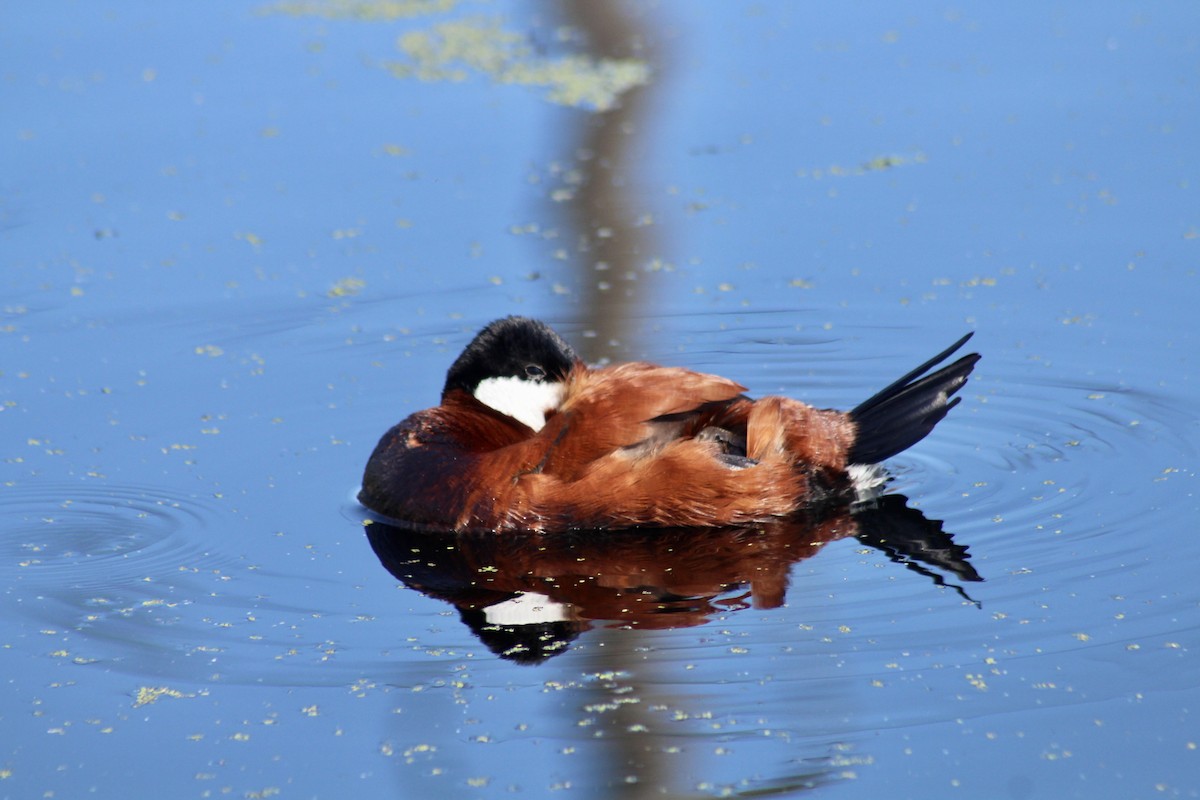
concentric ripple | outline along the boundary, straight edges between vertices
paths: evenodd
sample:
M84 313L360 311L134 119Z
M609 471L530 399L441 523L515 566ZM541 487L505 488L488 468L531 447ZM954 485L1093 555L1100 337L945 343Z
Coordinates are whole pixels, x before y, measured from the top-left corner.
M964 392L964 401L928 440L892 460L893 490L905 493L930 517L945 520L945 529L971 551L972 563L986 581L966 587L981 608L930 595L927 585L888 566L879 555L849 545L829 548L824 563L801 563L793 571L788 600L804 627L819 635L786 644L788 651L827 657L839 676L914 696L890 705L886 720L867 714L867 723L891 726L930 722L929 710L918 696L931 685L962 676L955 714L962 717L1010 711L1025 706L1097 701L1138 689L1149 672L1177 673L1175 665L1197 627L1179 625L1194 611L1187 565L1200 556L1196 539L1179 537L1169 521L1197 503L1193 492L1197 423L1186 402L1162 390L1028 377L1023 366L992 358ZM816 670L773 676L778 680L818 683L829 675ZM756 634L785 646L780 631L764 620ZM1178 675L1180 686L1196 675Z
M359 624L368 620L354 608L356 587L327 573L328 566L311 567L310 550L259 529L243 527L215 502L147 485L122 484L99 480L78 482L27 482L5 487L0 510L0 603L6 607L7 636L30 640L33 652L57 664L127 673L144 680L168 678L203 683L294 685L346 685L389 664L395 640L386 629Z
M211 509L195 498L171 496L160 489L147 486L81 482L18 484L4 489L0 506L0 573L8 583L21 584L27 594L31 589L53 593L65 590L82 591L107 588L191 567L212 557L199 533Z
M98 479L76 482L25 481L5 487L0 508L0 574L6 587L1 601L12 607L8 620L28 635L49 637L51 656L81 665L100 663L137 672L154 672L181 652L203 646L194 640L185 646L172 635L187 618L187 611L209 592L200 591L199 581L224 580L239 560L235 555L213 550L207 538L216 516L216 508L200 499L148 485L125 484Z
M828 725L848 739L878 729L997 714L1035 707L1106 700L1139 687L1148 672L1171 671L1194 629L1179 625L1193 609L1186 596L1187 564L1199 557L1197 544L1161 530L1179 558L1162 559L1161 543L1146 540L1162 510L1188 495L1197 428L1187 403L1165 391L1036 374L1000 353L986 360L957 407L931 437L891 461L892 491L901 493L969 552L969 563L985 580L979 584L931 567L894 557L867 537L832 538L821 550L791 560L784 605L753 603L736 575L723 582L699 615L659 615L660 630L635 632L641 623L625 614L606 623L591 615L587 631L577 624L548 658L567 652L600 669L619 648L635 663L671 671L673 684L703 693L706 711L732 722L748 696L761 692L777 710L770 721L812 717L803 704L841 692L854 704L860 687L874 694L852 714L832 713ZM547 561L553 542L543 542L535 565L511 568L488 551L486 583L547 606ZM437 589L431 596L450 599L452 582L431 572L441 551L400 550L403 581ZM818 362L813 373L836 376L822 386L887 383L880 365L863 361L854 380ZM651 581L640 578L629 584L665 609L687 600L697 607L697 592L652 593ZM666 552L646 561L671 574L699 576L697 568ZM616 585L608 577L583 575L563 588ZM470 581L454 602L490 603ZM800 396L812 382L795 376L782 390ZM543 643L553 634L540 619L533 627ZM703 691L717 684L732 690L717 697ZM596 599L569 600L576 612ZM706 362L705 352L690 351L687 358ZM1129 502L1157 496L1160 503ZM561 604L565 590L549 599ZM1180 685L1197 676L1182 673ZM598 564L593 554L579 563Z

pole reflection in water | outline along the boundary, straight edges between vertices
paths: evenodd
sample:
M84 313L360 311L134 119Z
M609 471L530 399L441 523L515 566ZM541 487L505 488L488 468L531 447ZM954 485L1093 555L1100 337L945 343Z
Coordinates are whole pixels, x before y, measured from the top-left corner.
M406 585L453 604L464 623L499 657L525 664L540 664L560 654L586 633L593 645L588 658L592 673L606 677L586 683L584 708L607 709L595 717L589 767L608 787L608 796L630 799L661 796L680 768L667 747L655 747L635 733L659 728L651 708L679 707L674 666L637 652L643 645L620 629L672 629L703 625L717 617L749 607L769 609L782 604L791 565L817 552L826 542L858 534L889 537L878 528L841 514L821 520L796 520L751 530L584 532L548 537L433 537L371 525L367 532L383 564ZM574 125L564 128L564 140L578 163L579 187L565 205L580 293L576 320L592 335L581 340L580 356L593 363L640 349L630 324L654 305L654 272L643 267L659 253L661 229L654 224L644 151L664 86L666 40L653 34L662 29L645 5L613 2L554 5L583 36L590 56L597 60L635 58L649 65L651 80L624 92L609 110L573 115ZM769 792L824 783L827 764L802 763L796 773L759 787ZM924 528L959 558L968 580L975 576L947 536ZM920 533L905 540L913 553Z
M653 298L652 273L642 267L656 252L655 225L646 223L649 193L638 178L645 174L644 148L657 94L662 88L664 42L649 40L647 26L655 27L646 6L613 2L554 4L584 36L588 54L596 60L637 59L649 65L650 81L624 91L612 107L602 111L574 113L564 137L578 161L581 178L578 190L566 203L567 222L576 243L575 257L581 295L578 314L593 336L581 342L581 357L596 362L611 354L611 342L629 343L626 337L628 321L642 313Z
M623 350L639 352L631 339L630 319L643 315L654 299L653 272L642 268L655 251L657 227L642 223L650 193L641 186L646 164L643 154L653 118L655 96L663 92L664 42L649 43L655 26L644 3L632 6L621 3L570 3L565 6L573 24L583 31L594 58L640 58L650 66L651 80L624 93L615 106L607 112L578 116L578 153L590 156L582 164L584 179L580 191L567 210L581 250L577 255L581 297L580 318L595 336L582 340L581 357L594 363ZM627 732L650 729L647 706L669 700L669 676L656 674L657 666L647 662L621 682L597 681L589 685L590 705L615 709L601 717L606 746L598 751L606 763L593 764L598 773L622 777L609 783L620 788L620 796L634 800L667 785L672 767L660 751L646 747ZM651 552L632 542L631 560L619 569L607 568L604 577L571 574L577 590L570 596L585 601L583 615L620 613L625 625L696 624L713 611L702 590L672 584L657 575L644 575ZM608 675L624 675L630 643L604 627L598 633L597 657L604 663L600 671ZM618 548L595 557L614 566L623 557ZM633 693L649 702L622 703L613 691ZM576 619L574 635L591 627L588 619ZM661 591L644 586L642 582L659 583Z
M793 565L818 553L827 543L853 537L941 586L950 586L970 601L964 589L955 583L982 580L970 563L966 547L898 495L885 495L870 507L852 511L846 506L761 526L743 528L580 531L558 534L471 534L419 531L376 519L365 525L368 540L384 567L407 587L454 606L463 624L499 657L525 665L543 664L578 644L589 643L589 660L605 678L592 682L587 706L608 707L595 732L607 763L593 765L601 775L615 776L609 786L630 799L669 784L670 765L662 761L663 753L629 731L653 731L658 725L648 709L672 705L672 678L654 672L654 660L637 651L644 638L628 634L627 630L663 630L701 626L747 609L776 609L784 604ZM806 759L797 775L773 777L772 784L792 788L822 783L833 759L819 770Z

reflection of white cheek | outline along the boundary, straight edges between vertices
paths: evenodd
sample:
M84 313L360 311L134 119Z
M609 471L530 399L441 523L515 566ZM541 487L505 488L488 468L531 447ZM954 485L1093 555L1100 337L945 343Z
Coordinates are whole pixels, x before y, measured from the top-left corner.
M524 380L515 377L485 378L476 388L474 395L480 402L525 424L535 431L540 430L544 425L547 412L559 408L566 386L557 382L542 383Z
M488 624L510 626L541 623L566 621L570 619L570 606L552 600L547 596L536 593L525 593L515 597L495 604L484 609L485 620Z

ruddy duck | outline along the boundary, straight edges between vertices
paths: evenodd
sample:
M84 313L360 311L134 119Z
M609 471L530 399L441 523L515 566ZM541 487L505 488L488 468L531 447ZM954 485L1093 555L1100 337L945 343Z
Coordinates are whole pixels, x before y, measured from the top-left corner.
M877 464L922 440L961 398L954 398L981 356L973 353L927 375L969 340L971 333L849 412L819 409L786 397L748 398L744 387L729 379L679 368L636 362L596 368L585 365L557 333L540 321L512 316L489 323L470 343L449 369L439 405L411 415L384 434L366 465L359 501L377 513L426 529L495 531L737 526L772 521L827 502L850 502L864 482L881 480Z

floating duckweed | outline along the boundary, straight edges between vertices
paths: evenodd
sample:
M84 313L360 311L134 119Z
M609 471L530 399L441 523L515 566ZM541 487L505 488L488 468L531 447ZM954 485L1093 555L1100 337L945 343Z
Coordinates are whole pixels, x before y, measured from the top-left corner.
M361 279L353 277L346 277L339 280L327 291L327 295L334 298L339 297L356 295L366 286L366 282Z
M134 708L155 703L159 698L164 696L176 698L183 698L195 695L187 695L177 690L166 687L149 687L143 686L138 689L135 696Z
M504 29L498 19L471 17L438 24L430 30L410 31L399 36L397 46L410 60L402 62L388 62L384 65L398 78L437 82L462 82L477 74L487 75L497 83L544 87L549 101L562 105L603 111L613 107L624 92L649 82L650 70L646 62L635 59L596 59L586 55L573 54L554 58L539 57L525 34Z
M408 18L450 11L458 4L458 0L309 0L305 2L281 2L263 9L261 13L274 13L298 16L316 16L332 19L346 18L373 21L385 21Z

